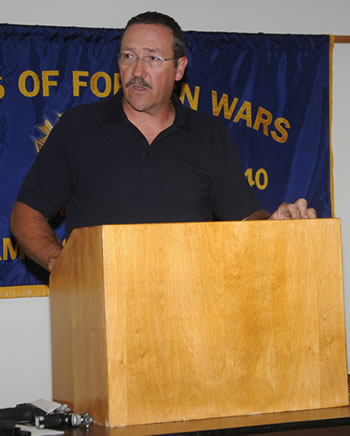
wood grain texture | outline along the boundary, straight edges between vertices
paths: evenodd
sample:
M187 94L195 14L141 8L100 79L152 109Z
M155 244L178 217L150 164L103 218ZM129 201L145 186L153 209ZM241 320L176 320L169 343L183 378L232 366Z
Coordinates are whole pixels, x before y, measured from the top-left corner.
M79 233L74 231L68 241L63 253L50 277L50 293L53 369L53 397L57 401L71 405L74 411L81 412L92 409L97 422L105 422L108 409L107 357L106 338L104 285L103 264L102 228L79 229Z
M86 323L83 335L92 342L89 353L103 352L98 341L106 343L106 399L108 403L104 421L98 422L112 426L174 421L342 406L348 404L347 374L340 236L340 221L329 220L155 224L102 226L102 262L91 249L89 262L82 267L79 277L86 275L83 286L90 288L90 270L104 277L102 296L104 308L96 306L96 318L105 316L104 334L102 325L95 337L89 334L93 320L80 308L79 317ZM76 239L86 244L92 229L76 230ZM104 368L91 367L84 370L90 378L99 377ZM75 311L86 303L83 292L75 294ZM82 372L78 367L91 357L84 349L79 354L80 363L72 372ZM76 397L95 394L80 387L75 389ZM72 258L68 245L64 252L67 258ZM66 269L56 272L61 276ZM65 278L76 280L76 275Z

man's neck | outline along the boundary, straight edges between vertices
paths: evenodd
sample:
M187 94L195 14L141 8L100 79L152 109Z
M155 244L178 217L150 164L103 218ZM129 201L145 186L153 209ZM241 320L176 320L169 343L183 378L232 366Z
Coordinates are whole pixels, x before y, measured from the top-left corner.
M153 141L160 133L173 124L175 117L175 109L172 103L169 100L169 106L160 110L152 112L141 111L137 111L134 109L123 99L123 107L125 114L130 122L135 125L146 138L150 145Z

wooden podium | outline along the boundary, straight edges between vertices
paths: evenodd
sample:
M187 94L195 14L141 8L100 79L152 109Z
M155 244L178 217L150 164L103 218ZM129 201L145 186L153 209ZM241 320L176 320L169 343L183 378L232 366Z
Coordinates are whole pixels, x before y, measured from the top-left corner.
M75 412L90 412L97 423L112 427L116 426L335 407L349 404L343 293L340 222L337 218L312 220L113 225L78 229L74 230L50 279L53 367L53 394L55 400L70 404Z

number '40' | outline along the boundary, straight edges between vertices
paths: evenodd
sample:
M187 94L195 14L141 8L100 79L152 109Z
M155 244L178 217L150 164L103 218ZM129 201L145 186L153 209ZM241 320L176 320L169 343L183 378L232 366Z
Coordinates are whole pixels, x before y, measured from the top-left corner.
M258 169L254 174L252 168L248 168L245 172L245 176L247 177L248 182L251 186L255 186L260 190L265 190L268 185L268 176L267 171L263 168Z

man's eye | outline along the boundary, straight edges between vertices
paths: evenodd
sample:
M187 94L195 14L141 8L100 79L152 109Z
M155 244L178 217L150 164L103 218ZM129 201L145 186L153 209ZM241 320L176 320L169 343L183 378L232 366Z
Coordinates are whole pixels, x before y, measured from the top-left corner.
M120 56L120 60L123 61L128 62L132 61L135 57L133 54L127 53L121 53Z
M152 62L155 63L160 63L162 59L161 57L157 56L150 56Z

